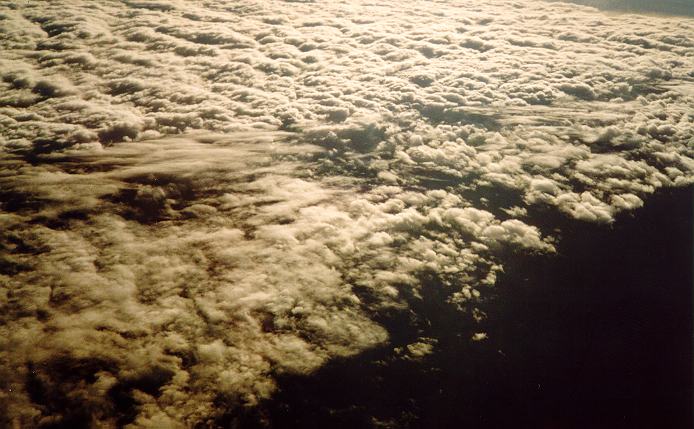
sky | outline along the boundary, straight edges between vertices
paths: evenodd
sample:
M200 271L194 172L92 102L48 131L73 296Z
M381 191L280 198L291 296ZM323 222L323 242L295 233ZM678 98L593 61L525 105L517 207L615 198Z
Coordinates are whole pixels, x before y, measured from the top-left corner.
M637 0L569 0L572 2L578 4L591 6L602 9L609 10L623 11L635 13L653 13L692 16L694 15L694 3L689 0L669 0L659 1Z
M29 427L69 427L93 421L104 427L215 427L226 412L253 407L277 394L279 376L308 376L329 363L392 344L393 332L382 322L387 314L409 315L413 327L425 319L415 311L433 285L446 308L455 311L471 345L486 341L484 303L511 255L552 255L561 250L561 231L544 228L534 211L538 206L579 224L611 225L620 214L636 210L661 189L689 186L694 180L694 20L687 17L604 13L588 6L534 1L375 2L241 1L26 1L0 4L0 415L2 424ZM401 361L425 360L436 353L438 338L416 334L408 344L392 347Z

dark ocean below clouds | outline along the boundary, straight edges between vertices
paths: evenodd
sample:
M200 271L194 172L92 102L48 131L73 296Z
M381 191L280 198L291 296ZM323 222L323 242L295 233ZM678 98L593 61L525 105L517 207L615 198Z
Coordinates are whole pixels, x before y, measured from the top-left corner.
M612 227L572 221L552 210L539 209L529 215L543 220L544 231L561 230L557 256L508 255L504 274L498 281L494 297L481 304L489 316L482 326L489 335L488 341L470 342L470 326L461 326L459 315L446 305L436 284L427 285L421 305L413 310L428 320L414 331L407 314L395 314L382 322L391 333L391 345L349 359L334 361L311 377L286 377L280 380L280 390L273 400L243 415L228 415L225 424L234 422L242 427L304 428L504 428L623 429L656 428L687 429L692 427L692 305L693 189L683 188L663 191L649 198L644 208L620 216ZM409 343L420 334L438 339L435 353L420 361L395 359L392 347Z

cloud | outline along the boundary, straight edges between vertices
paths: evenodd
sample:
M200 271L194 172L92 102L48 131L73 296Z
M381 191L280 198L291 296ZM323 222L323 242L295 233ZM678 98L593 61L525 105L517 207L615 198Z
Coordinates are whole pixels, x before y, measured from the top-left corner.
M533 206L546 205L576 220L610 223L620 211L641 207L648 195L663 187L690 185L694 177L691 72L691 19L608 15L574 5L499 1L464 1L432 7L426 2L184 2L126 1L84 6L79 1L29 2L0 5L0 304L2 317L0 352L0 412L8 422L31 426L97 421L106 427L214 426L225 410L255 404L273 394L278 373L308 374L334 358L353 355L389 341L387 330L376 321L384 311L405 310L421 299L423 278L434 278L445 288L444 298L474 324L475 303L494 283L508 250L551 254L556 243L529 214ZM424 359L436 350L436 338L420 338L400 351L407 359Z
M72 161L54 160L51 170L29 168L12 179L12 190L40 201L38 210L18 209L16 216L3 216L3 231L11 246L2 253L15 271L4 288L3 368L8 371L5 384L16 392L6 411L12 417L68 420L74 416L51 401L92 404L84 411L107 419L128 412L111 403L113 394L124 395L137 410L138 420L171 418L181 423L193 420L200 407L212 407L213 398L225 395L241 403L253 403L275 389L269 372L309 372L332 356L349 355L384 340L385 331L366 317L334 266L342 263L328 247L326 232L350 217L338 213L334 219L321 212L311 212L311 207L331 209L325 201L335 192L287 175L293 167L267 175L262 164L269 162L260 142L245 148L179 140L97 149L65 153ZM223 203L232 195L237 195L249 218L237 215L238 205ZM69 376L91 379L79 394ZM61 169L78 160L87 171L67 173ZM260 180L239 180L253 174L264 175ZM21 385L26 377L33 380L26 389ZM199 216L183 215L187 208ZM214 415L213 408L207 408L206 417ZM38 398L32 386L45 394ZM32 218L41 225L27 226Z
M304 170L324 149L288 142L286 133L252 133L232 135L205 135L123 143L104 148L98 144L42 155L34 166L19 158L5 158L3 167L16 173L2 178L3 189L19 202L4 198L2 221L3 247L3 384L15 393L3 400L7 417L28 425L94 419L110 424L117 420L141 426L169 420L186 425L221 415L213 404L223 400L229 406L254 405L275 391L274 376L284 373L308 374L332 358L351 355L388 341L387 331L373 320L373 312L407 306L405 296L418 295L421 274L435 274L469 300L486 280L475 276L493 263L489 247L515 245L541 252L553 251L536 229L517 220L498 221L491 213L466 206L461 198L442 190L415 195L398 187L380 188L359 197L353 193L359 179L338 183L310 178ZM412 356L425 356L428 346L412 346ZM476 251L463 250L465 241L479 243Z

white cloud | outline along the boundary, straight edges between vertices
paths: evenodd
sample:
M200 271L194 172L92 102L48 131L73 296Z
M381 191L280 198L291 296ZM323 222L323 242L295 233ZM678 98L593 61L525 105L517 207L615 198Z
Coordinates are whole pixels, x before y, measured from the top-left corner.
M29 426L57 419L68 409L110 426L123 414L134 413L133 427L189 426L218 417L217 399L233 405L252 404L273 394L275 375L282 372L310 373L333 357L353 355L388 340L374 313L385 309L406 308L410 299L421 299L421 276L434 274L449 291L448 301L467 311L503 267L499 257L508 246L530 252L553 252L554 246L528 215L531 205L549 205L575 219L610 223L620 211L636 209L659 188L693 183L692 19L607 15L579 6L531 1L451 2L354 2L225 1L29 2L0 5L0 269L0 303L3 323L0 347L0 413ZM435 352L436 340L424 338L401 351L414 360ZM122 395L131 409L117 409L111 395ZM26 386L42 386L40 399Z
M291 144L283 133L242 133L234 135L206 135L84 147L45 155L36 166L16 158L6 158L3 165L17 174L2 177L3 188L23 197L23 205L3 208L3 236L11 245L2 251L3 266L8 268L2 287L4 317L2 367L6 372L5 384L17 393L4 404L9 417L28 424L39 417L58 419L66 412L50 403L69 397L97 420L114 418L125 409L100 416L96 410L108 406L114 393L132 398L136 426L169 419L185 425L220 413L212 405L220 396L239 404L254 404L274 392L274 375L285 372L308 374L333 357L352 355L388 340L385 329L372 320L369 311L406 306L399 294L418 295L420 274L434 273L468 300L480 294L473 288L488 281L473 274L492 266L488 247L512 244L539 251L552 251L536 229L517 220L498 221L488 212L465 206L463 199L442 189L414 195L394 186L375 189L359 198L354 192L358 178L331 185L329 179L312 180L302 168L317 166L308 160L323 151L315 146ZM51 394L38 402L24 387L27 376ZM73 369L90 381L78 395L68 376ZM371 297L368 306L352 289L355 284ZM423 357L429 346L412 346L411 356ZM475 251L465 250L467 240L479 241ZM451 228L452 234L437 232L442 227Z

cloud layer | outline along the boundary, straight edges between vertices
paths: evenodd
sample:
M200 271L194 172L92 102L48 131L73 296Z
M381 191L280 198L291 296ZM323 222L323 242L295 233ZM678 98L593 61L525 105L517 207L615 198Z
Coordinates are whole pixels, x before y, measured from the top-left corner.
M365 166L372 170L395 170L386 175L394 180L407 163L426 174L440 174L508 187L523 193L530 203L541 200L580 218L609 221L617 210L639 204L634 198L662 186L689 182L692 129L692 19L601 15L588 8L561 4L501 2L480 6L473 2L439 3L433 12L426 2L411 2L404 6L355 2L333 5L309 3L149 2L104 2L88 8L78 2L30 3L3 9L3 97L0 101L4 147L9 150L50 151L93 140L106 144L198 129L228 132L247 128L296 130L319 127L308 135L339 149L370 153ZM553 182L553 193L538 192L529 185L539 177ZM618 168L598 172L590 166L611 163L615 155L629 161ZM372 129L357 129L369 117Z
M317 147L289 143L283 133L256 133L229 135L200 135L70 150L40 157L39 166L11 156L4 160L2 184L6 203L0 222L3 236L3 293L2 364L7 416L41 425L84 418L83 413L108 425L131 423L135 426L192 425L212 420L226 409L215 406L221 402L230 407L253 404L274 392L273 374L311 372L330 358L351 355L388 340L386 331L371 319L381 309L406 307L406 296L417 295L420 275L435 273L451 288L451 301L462 306L480 294L474 287L488 283L498 268L491 259L494 249L511 245L543 252L553 250L536 229L518 220L498 220L489 212L466 206L460 198L446 191L408 192L393 186L376 187L362 196L354 195L355 179L342 178L336 181L312 179L308 159L323 151Z
M693 180L694 20L603 14L587 7L530 1L456 2L154 2L30 2L0 6L0 310L0 415L28 427L89 421L103 426L162 427L212 426L227 410L252 405L274 393L277 373L308 374L332 358L349 356L388 341L388 333L376 320L383 311L407 311L409 301L420 299L421 278L434 275L446 290L443 295L472 323L483 316L474 304L494 281L508 252L555 252L554 242L527 213L532 206L550 206L577 220L610 223L618 212L641 207L644 198L661 187L689 185ZM436 339L426 338L399 350L408 359L422 359L436 350ZM470 341L482 341L487 334L479 332Z

